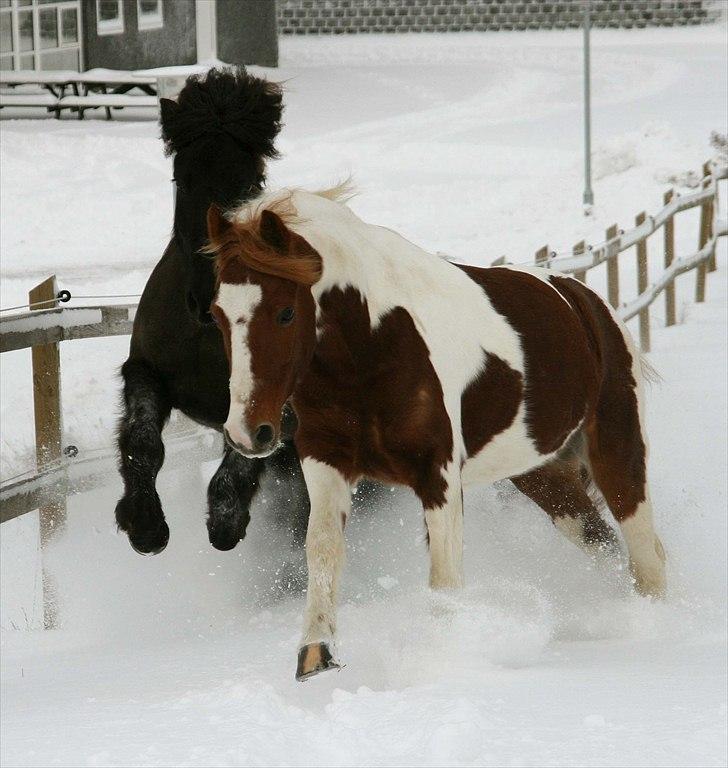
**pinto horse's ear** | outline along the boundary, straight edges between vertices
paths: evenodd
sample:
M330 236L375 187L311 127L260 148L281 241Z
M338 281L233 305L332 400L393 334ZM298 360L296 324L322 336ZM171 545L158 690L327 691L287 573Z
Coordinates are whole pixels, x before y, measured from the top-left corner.
M300 235L288 228L282 218L274 212L269 210L263 210L260 219L260 237L282 257L279 267L279 274L301 284L312 285L318 281L322 274L322 260L318 252Z
M227 232L233 225L223 214L221 210L216 204L211 204L207 213L207 226L208 236L211 246L216 247L221 241Z
M266 209L262 211L260 222L260 235L264 241L278 251L284 254L290 252L290 245L293 234L286 226L281 217L272 211Z

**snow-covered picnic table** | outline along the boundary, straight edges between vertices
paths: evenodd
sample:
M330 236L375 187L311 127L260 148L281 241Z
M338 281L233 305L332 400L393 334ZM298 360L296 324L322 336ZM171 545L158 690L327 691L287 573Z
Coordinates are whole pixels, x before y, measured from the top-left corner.
M26 70L0 73L0 107L26 107L33 106L44 107L58 117L63 109L77 110L79 118L83 118L85 109L105 107L107 119L111 119L111 108L136 107L152 107L156 106L157 80L156 75L138 72L97 68L82 73L69 71L44 71ZM38 86L46 92L25 92L22 86ZM143 91L141 95L129 94L134 88ZM70 87L71 93L66 92Z

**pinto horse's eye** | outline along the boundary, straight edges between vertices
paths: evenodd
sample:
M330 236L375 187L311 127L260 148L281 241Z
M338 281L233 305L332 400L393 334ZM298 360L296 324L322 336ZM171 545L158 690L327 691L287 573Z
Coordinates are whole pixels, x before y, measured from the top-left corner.
M284 326L288 325L293 321L295 314L294 307L286 307L278 313L277 319L277 323Z

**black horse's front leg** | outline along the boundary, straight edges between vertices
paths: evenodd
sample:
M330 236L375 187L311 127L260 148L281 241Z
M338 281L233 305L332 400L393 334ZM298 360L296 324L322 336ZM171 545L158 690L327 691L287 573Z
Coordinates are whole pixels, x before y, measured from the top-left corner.
M267 459L266 470L281 487L280 510L279 522L289 529L291 536L291 543L297 547L303 547L306 537L310 508L310 503L307 489L297 452L292 441L286 441L274 454Z
M124 494L116 506L116 520L119 528L127 533L132 547L141 554L156 554L165 548L169 539L169 531L155 486L156 477L164 461L164 447L161 436L161 431L171 411L171 406L161 381L152 368L142 361L129 359L122 368L122 376L124 380L124 413L120 422L118 434L118 443L120 458L119 468L124 482Z
M264 460L246 458L230 448L226 445L223 460L208 485L208 513L207 524L209 540L216 549L226 551L233 548L244 538L250 518L250 504L259 487L259 478L264 467Z

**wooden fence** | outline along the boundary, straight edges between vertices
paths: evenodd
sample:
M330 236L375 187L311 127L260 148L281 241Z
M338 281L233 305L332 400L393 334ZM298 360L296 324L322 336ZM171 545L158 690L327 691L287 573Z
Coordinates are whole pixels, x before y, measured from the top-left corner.
M535 253L535 264L571 274L585 283L588 270L607 262L607 296L610 304L625 321L638 315L640 348L644 351L650 352L649 307L664 291L666 326L676 324L675 277L690 270L696 270L695 300L702 303L705 299L706 273L716 270L715 253L718 238L728 235L728 221L719 218L719 181L728 178L728 166L706 162L703 167L703 177L700 190L681 196L671 189L664 194L664 207L656 214L649 216L643 211L635 215L635 228L623 231L615 224L607 228L604 241L597 246L587 246L583 240L574 245L570 256L560 256L552 253L546 244ZM675 217L678 213L699 206L701 210L698 247L695 251L680 258L675 257ZM638 296L625 304L620 304L619 254L635 247L638 289ZM664 243L664 271L654 283L648 284L648 238L663 227ZM503 258L494 263L506 263Z
M116 462L115 450L108 449L77 458L72 446L63 447L62 407L60 395L60 341L130 335L137 305L60 307L55 276L49 278L29 292L30 311L0 319L0 353L30 348L32 352L36 456L36 470L0 483L0 523L39 509L41 549L65 526L66 496L106 484ZM696 302L705 301L706 272L715 270L715 251L717 239L728 234L728 223L718 217L718 181L728 178L728 167L705 163L701 190L681 196L670 190L665 193L664 206L656 215L637 214L634 228L623 232L615 224L607 229L605 242L589 247L582 241L576 244L571 255L564 257L552 253L546 245L536 253L536 264L571 274L585 282L589 270L606 262L608 300L625 321L639 315L640 343L642 350L649 351L649 307L661 293L665 292L667 326L676 323L674 279L681 273L696 270ZM166 454L165 467L181 466L191 460L204 461L222 456L222 442L189 422L187 426L165 433ZM689 255L675 258L674 218L678 212L701 206L701 216L698 249ZM639 295L627 304L620 304L618 255L635 246ZM647 268L647 239L662 227L664 231L664 270L657 281L649 285ZM57 608L52 576L43 569L44 627L55 627ZM493 264L507 263L502 257Z
M62 409L60 383L61 371L59 342L91 338L101 338L131 334L137 305L73 307L59 307L57 280L54 275L29 292L30 311L0 319L0 353L31 348L36 455L36 470L13 477L0 484L0 522L5 522L37 509L39 514L44 616L44 628L56 626L58 609L56 592L52 576L43 564L45 547L64 529L66 515L66 497L107 484L111 473L116 473L116 450L110 448L80 456L75 446L63 446ZM222 442L209 432L184 419L181 424L165 431L165 469L180 467L192 461L200 462L222 457Z

